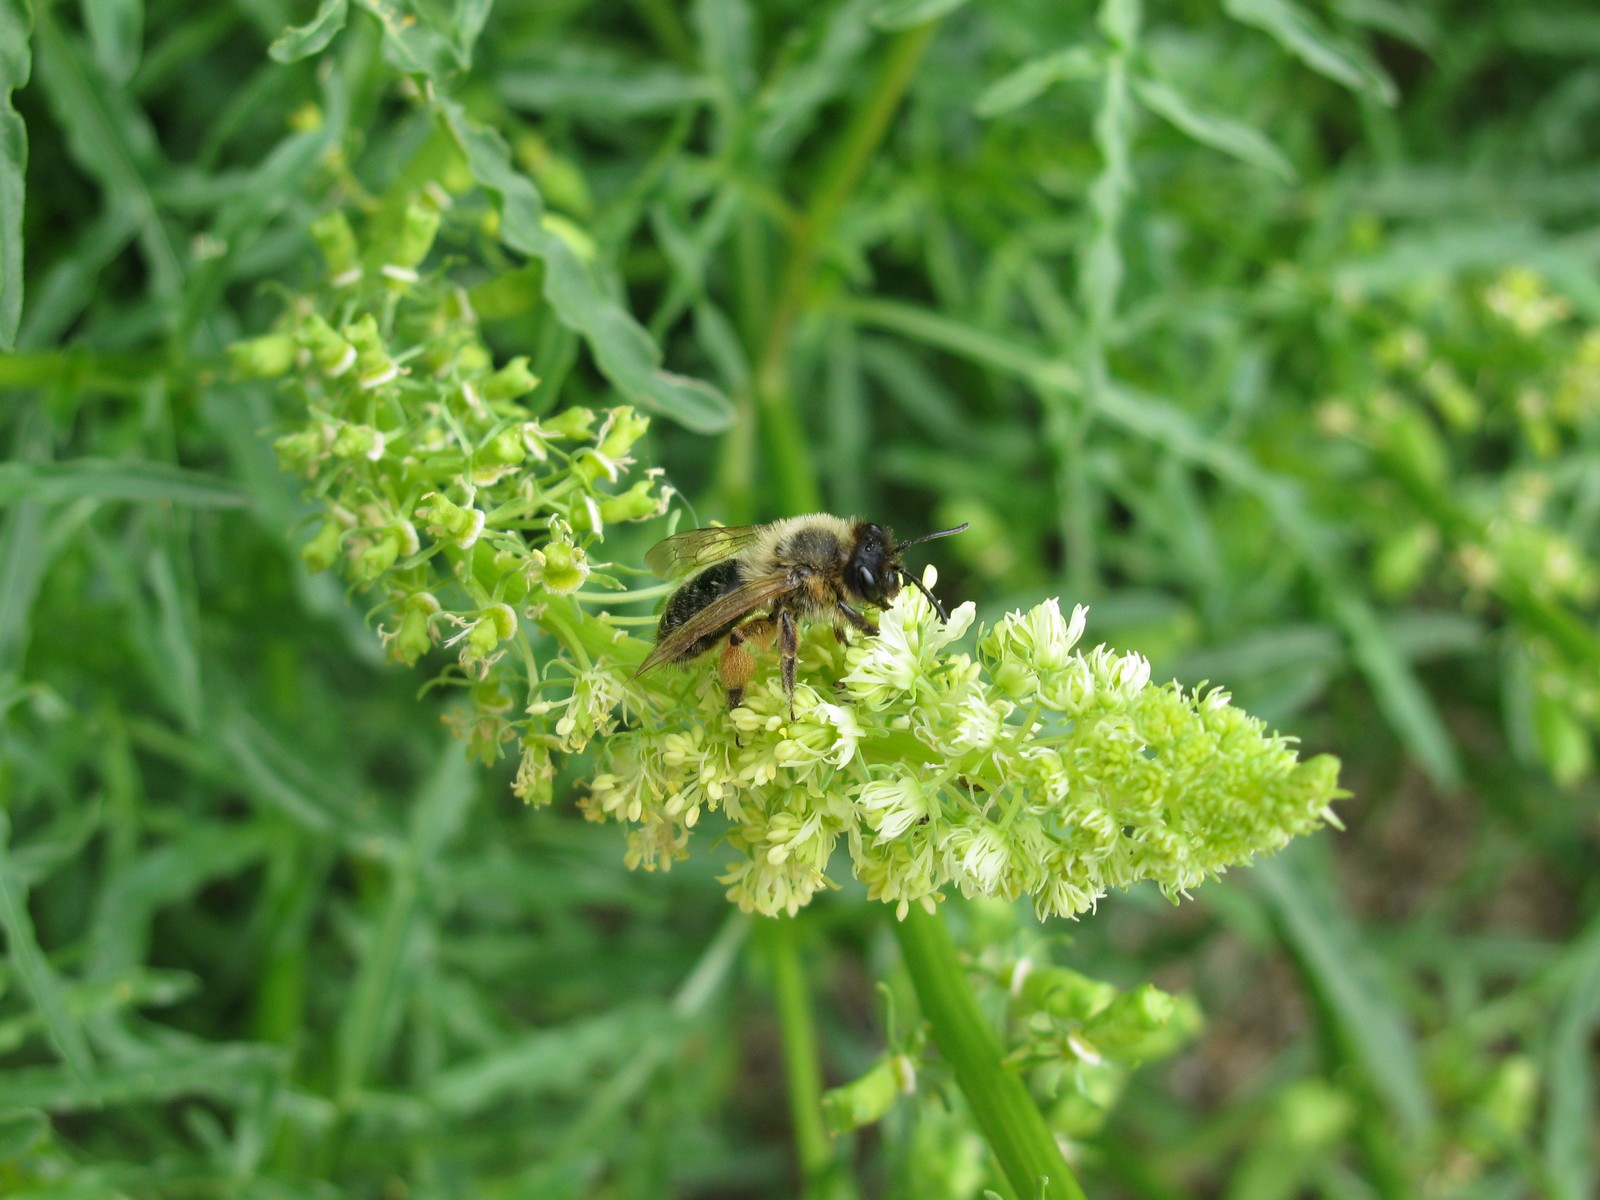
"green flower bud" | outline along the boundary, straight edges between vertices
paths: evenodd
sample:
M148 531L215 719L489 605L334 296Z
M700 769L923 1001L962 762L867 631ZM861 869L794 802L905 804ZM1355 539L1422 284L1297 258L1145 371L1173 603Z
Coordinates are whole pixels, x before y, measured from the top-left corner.
M381 339L375 317L368 312L343 330L346 339L356 348L359 385L364 389L371 389L391 381L399 374L399 368L388 355Z
M360 551L353 556L351 575L359 582L369 582L388 570L402 557L416 553L419 548L419 540L415 528L408 521L401 521L377 531Z
M439 211L434 208L413 203L407 206L394 246L380 270L390 287L407 288L419 280L416 268L426 257L432 247L441 219Z
M287 334L274 334L232 344L226 349L235 375L248 379L261 379L279 377L285 374L294 366L298 353L298 347L294 338Z
M1057 1019L1082 1022L1112 1003L1118 993L1113 985L1090 978L1068 968L1050 967L1021 974L1020 980L1014 979L1012 986L1023 1012L1043 1012Z
M548 437L569 440L581 440L590 436L590 429L595 419L595 414L591 409L580 407L570 407L540 421L541 428Z
M359 280L361 273L358 250L354 233L344 213L339 210L330 210L313 221L310 230L323 255L331 282L336 287L346 286Z
M330 379L339 377L356 364L357 354L355 347L337 332L319 314L311 314L302 321L296 331L298 340L309 352L315 365Z
M641 520L664 513L666 505L665 497L651 480L641 480L623 494L604 498L600 503L600 513L605 522L623 522Z
M433 537L451 542L463 549L470 548L482 533L486 520L486 513L470 506L462 506L437 493L424 494L416 510L416 515L426 522L425 528Z
M586 580L590 571L583 549L568 541L554 540L535 553L539 568L539 580L547 591L556 594L566 594L576 591Z
M317 534L301 550L302 559L313 573L318 573L331 567L338 558L340 553L343 528L336 520L329 519L324 521Z
M499 467L516 465L522 461L527 451L520 429L514 427L501 430L475 453L475 462L480 467Z
M483 382L481 392L484 399L490 402L497 402L513 400L530 392L536 387L539 381L528 369L528 358L519 356L513 359Z
M407 666L412 666L434 646L436 638L433 622L441 607L438 601L431 593L425 591L412 594L401 603L399 624L388 639L388 646L391 657Z
M513 787L513 793L531 807L541 807L549 805L553 799L553 785L555 770L548 746L538 741L524 741L521 758Z
M383 432L366 425L349 423L342 426L334 438L331 448L333 454L337 457L349 459L360 458L375 462L382 458L387 443Z
M635 412L630 406L620 406L612 411L612 415L601 432L598 452L613 463L622 460L648 429L650 424L649 418Z
M906 1055L891 1055L881 1059L866 1073L851 1083L831 1089L824 1094L821 1101L824 1120L831 1134L838 1136L877 1122L885 1115L899 1095L912 1093L915 1086L915 1066Z

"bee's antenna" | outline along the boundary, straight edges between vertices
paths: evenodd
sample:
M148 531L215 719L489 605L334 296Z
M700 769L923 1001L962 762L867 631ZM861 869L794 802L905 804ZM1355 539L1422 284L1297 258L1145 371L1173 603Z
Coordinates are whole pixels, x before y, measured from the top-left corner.
M895 553L908 546L959 533L966 530L969 526L969 522L965 522L955 527L926 534L896 544L892 549Z
M899 573L903 583L908 582L915 586L925 597L937 613L942 622L948 623L950 617L942 604L923 583L921 579L902 569ZM944 532L958 532L958 529Z

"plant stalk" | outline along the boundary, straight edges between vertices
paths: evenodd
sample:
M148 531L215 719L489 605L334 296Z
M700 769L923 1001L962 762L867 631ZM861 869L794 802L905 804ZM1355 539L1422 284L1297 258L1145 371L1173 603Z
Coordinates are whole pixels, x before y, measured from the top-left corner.
M1054 1137L1018 1074L1005 1069L1001 1044L983 1016L943 918L913 906L895 928L902 954L934 1041L952 1069L982 1133L1019 1200L1084 1200L1084 1193L1067 1164Z

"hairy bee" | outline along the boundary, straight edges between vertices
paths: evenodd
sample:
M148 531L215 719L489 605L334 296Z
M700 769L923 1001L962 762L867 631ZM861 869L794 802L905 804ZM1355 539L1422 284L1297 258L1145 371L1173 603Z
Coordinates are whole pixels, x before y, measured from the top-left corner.
M661 578L694 572L670 597L660 619L656 646L638 669L638 675L663 663L686 663L721 645L719 672L731 710L741 703L755 663L745 643L779 644L784 688L793 718L799 621L830 620L841 643L849 627L871 637L878 629L855 605L887 606L907 582L921 590L943 620L948 618L943 606L902 563L900 551L912 545L966 530L966 524L896 543L890 530L878 524L819 513L783 519L769 524L693 529L669 537L648 551L645 562Z

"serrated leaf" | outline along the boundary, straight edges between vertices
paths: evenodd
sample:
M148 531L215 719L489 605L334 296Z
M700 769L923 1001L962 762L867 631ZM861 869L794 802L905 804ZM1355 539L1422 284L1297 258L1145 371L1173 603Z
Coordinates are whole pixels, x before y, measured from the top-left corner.
M1145 107L1197 141L1272 173L1287 181L1294 179L1294 169L1286 157L1264 136L1254 129L1234 120L1202 111L1175 89L1160 80L1137 78L1133 80L1135 92Z
M1058 82L1092 78L1102 69L1099 57L1087 47L1074 47L1030 60L984 89L974 103L974 111L981 117L993 117L1015 110L1030 102Z
M303 25L291 27L272 42L268 49L269 56L281 63L292 63L322 51L346 25L348 18L348 0L322 0L312 20Z
M13 349L21 313L24 277L23 217L28 146L26 125L12 103L12 93L24 87L30 79L32 60L30 41L32 18L26 0L0 0L0 351Z
M1314 71L1354 91L1365 92L1387 105L1394 105L1399 94L1392 80L1363 48L1330 32L1309 13L1291 0L1225 0L1225 11L1234 19L1262 30Z
M532 181L515 168L503 138L469 120L458 103L442 98L437 101L439 111L465 155L474 178L496 199L500 213L500 236L511 248L540 259L545 263L544 294L559 322L583 336L600 370L628 402L663 415L698 433L714 433L730 425L733 407L722 393L706 383L660 369L660 350L630 314L601 290L590 270L563 236L545 224L542 200Z
M871 22L875 27L886 30L901 30L941 19L964 6L968 0L886 0L872 13Z
M198 507L239 507L249 503L250 498L238 485L226 480L153 461L124 461L86 458L48 463L0 463L0 506L27 500L49 505L85 499L176 504Z

